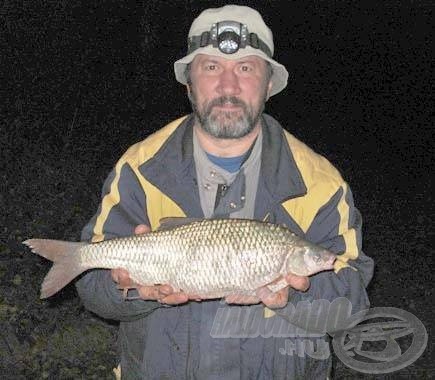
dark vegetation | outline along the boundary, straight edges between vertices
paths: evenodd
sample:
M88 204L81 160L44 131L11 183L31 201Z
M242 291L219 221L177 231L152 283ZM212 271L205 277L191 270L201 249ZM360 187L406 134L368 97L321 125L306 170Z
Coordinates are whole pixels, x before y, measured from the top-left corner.
M21 243L25 238L38 237L78 240L83 226L96 210L103 180L120 155L132 144L189 110L183 87L176 83L172 70L172 62L185 52L185 36L192 19L201 9L223 2L181 1L148 1L143 6L126 2L104 2L104 6L75 1L3 2L0 8L0 163L0 377L6 379L111 379L116 360L116 323L102 320L83 309L72 285L48 301L39 301L39 287L51 263L25 250ZM416 363L388 376L372 376L356 373L336 361L336 378L431 378L435 376L433 343L431 339L434 318L433 303L433 280L434 202L432 173L434 160L433 103L434 83L429 77L433 69L433 5L429 1L353 3L263 1L256 5L275 32L276 58L286 66L292 75L287 90L270 101L266 109L294 134L334 163L351 185L358 206L364 218L364 249L376 262L376 273L368 290L373 306L393 306L412 312L423 322L429 333L428 348Z

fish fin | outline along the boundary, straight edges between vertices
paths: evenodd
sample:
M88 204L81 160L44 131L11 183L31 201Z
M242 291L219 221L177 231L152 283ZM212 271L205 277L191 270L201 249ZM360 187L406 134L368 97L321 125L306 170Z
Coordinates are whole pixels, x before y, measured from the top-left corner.
M87 244L83 242L70 242L58 240L42 239L29 239L23 242L23 243L31 249L33 253L35 253L41 256L54 262L59 261L62 257L73 254L75 252L82 246Z
M285 279L284 277L274 282L267 285L266 286L271 292L275 293L289 285Z
M261 302L261 300L257 295L256 297L255 292L235 292L228 295L226 295L224 299L226 304L227 303L231 304L248 305L257 304Z
M50 297L64 287L76 277L89 268L81 264L79 259L78 250L87 243L70 242L44 239L30 239L23 242L23 244L27 245L33 252L50 260L54 263L52 267L44 279L41 288L40 298L42 299Z
M159 220L160 226L156 229L159 231L170 230L176 227L188 224L197 221L205 220L203 218L199 218L177 217L164 217L166 218L162 218Z

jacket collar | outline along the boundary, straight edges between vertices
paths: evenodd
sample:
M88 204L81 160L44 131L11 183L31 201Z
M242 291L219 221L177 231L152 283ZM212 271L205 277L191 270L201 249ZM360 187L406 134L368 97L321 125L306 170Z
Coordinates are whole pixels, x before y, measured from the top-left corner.
M139 170L145 178L162 192L174 201L184 212L187 217L199 218L203 218L204 216L201 208L193 156L193 127L194 117L191 115L183 120L154 156L140 166Z
M197 188L196 175L193 153L193 132L194 116L190 115L183 121L153 158L142 165L140 170L147 179L177 203L185 212L188 217L202 217L203 215L200 205L199 193ZM255 218L262 218L273 204L281 203L286 200L307 194L307 189L284 135L281 125L273 118L267 114L263 114L262 119L263 144L262 151L262 158L256 203ZM161 173L168 173L162 177Z
M264 187L273 199L277 202L282 202L288 199L304 195L306 194L307 190L301 174L297 166L292 152L285 138L283 128L274 118L264 113L262 118L263 138L262 162L261 171L261 177L264 178Z

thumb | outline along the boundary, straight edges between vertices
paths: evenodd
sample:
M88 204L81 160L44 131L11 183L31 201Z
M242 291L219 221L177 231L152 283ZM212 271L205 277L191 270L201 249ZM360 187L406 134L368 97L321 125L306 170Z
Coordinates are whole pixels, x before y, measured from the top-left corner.
M141 225L136 226L134 232L137 236L139 234L143 234L147 233L151 231L150 227L144 224L139 224Z
M308 277L304 276L300 276L289 273L289 274L285 276L285 281L286 279L288 285L297 290L305 292L310 286L310 281Z

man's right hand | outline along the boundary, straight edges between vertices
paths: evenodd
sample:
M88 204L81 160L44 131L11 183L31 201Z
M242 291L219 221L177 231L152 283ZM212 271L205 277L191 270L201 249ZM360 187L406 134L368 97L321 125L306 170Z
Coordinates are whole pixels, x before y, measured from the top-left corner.
M154 300L163 303L173 305L184 303L190 300L201 300L197 295L188 295L183 292L175 292L171 286L166 284L150 286L144 286L133 282L130 277L128 271L122 268L116 268L111 270L112 279L118 284L120 288L128 289L129 288L136 288L139 294L139 297L144 300ZM150 227L143 225L138 225L135 229L135 234L142 234L150 232Z

